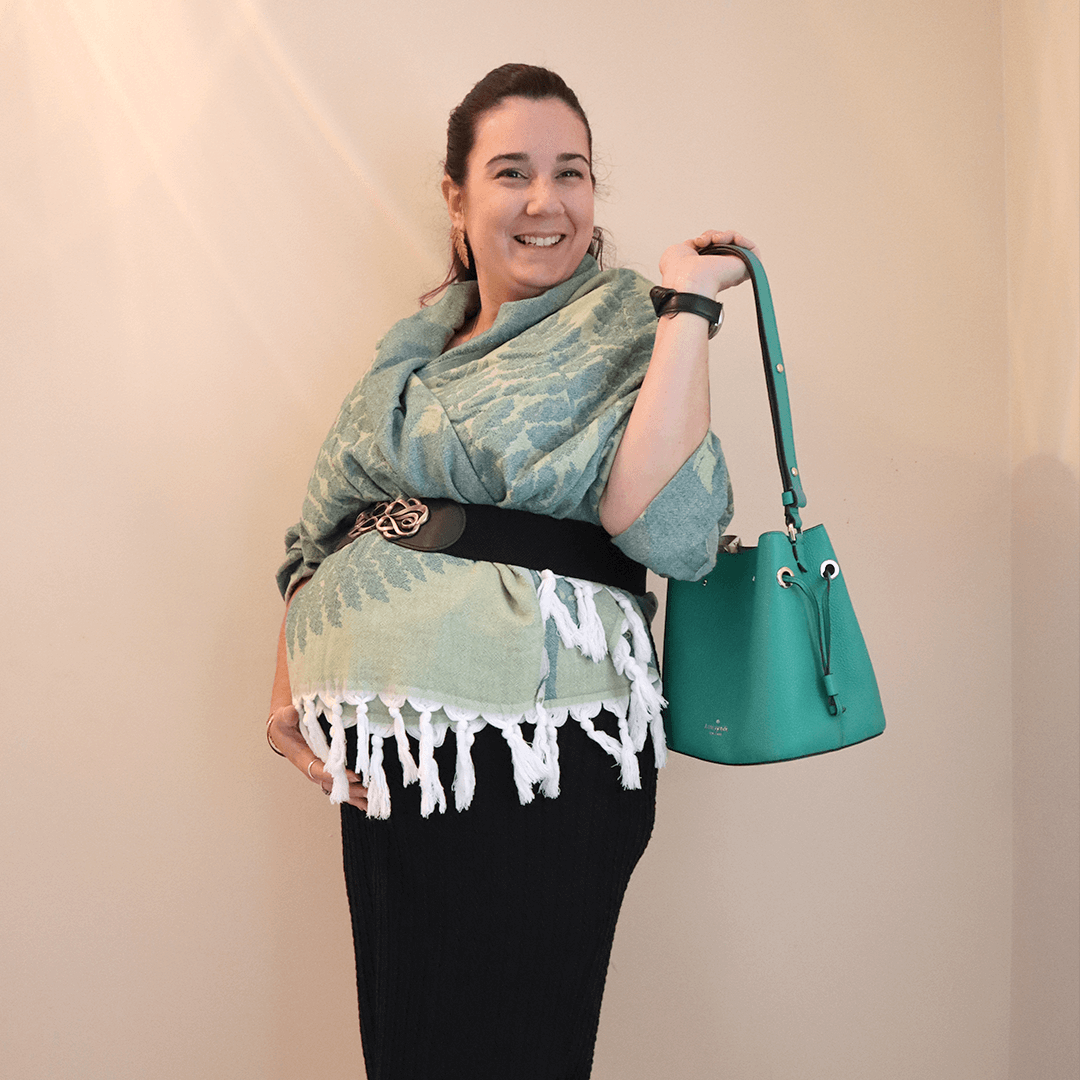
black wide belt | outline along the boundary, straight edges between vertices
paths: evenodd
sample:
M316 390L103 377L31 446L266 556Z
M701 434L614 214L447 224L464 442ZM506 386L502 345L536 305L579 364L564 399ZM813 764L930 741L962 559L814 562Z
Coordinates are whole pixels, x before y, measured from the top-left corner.
M503 563L599 583L642 596L646 590L646 569L615 547L603 527L578 520L558 519L519 510L476 504L465 505L446 499L400 499L375 505L360 514L345 543L369 531L377 531L388 541L414 550L440 552L465 559Z

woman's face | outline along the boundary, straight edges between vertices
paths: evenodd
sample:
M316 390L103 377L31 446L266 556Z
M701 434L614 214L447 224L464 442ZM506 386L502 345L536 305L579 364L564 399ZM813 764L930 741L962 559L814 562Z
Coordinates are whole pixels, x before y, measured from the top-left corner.
M561 99L530 100L513 96L481 116L477 123L474 146L469 156L465 183L461 188L446 177L442 185L453 224L465 230L474 259L481 299L484 307L538 295L572 276L586 253L593 236L594 196L588 137L584 123Z

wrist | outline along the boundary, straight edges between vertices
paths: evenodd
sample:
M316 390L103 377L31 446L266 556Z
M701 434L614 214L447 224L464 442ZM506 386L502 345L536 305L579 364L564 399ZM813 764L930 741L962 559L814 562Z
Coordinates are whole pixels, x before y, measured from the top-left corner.
M651 290L650 295L657 317L663 319L682 313L704 320L708 327L708 335L710 339L718 332L723 319L723 305L704 294L674 290L669 287L657 286Z
M284 718L282 714L291 712L296 714L297 720L299 715L292 703L277 705L276 707L272 706L266 722L265 734L268 745L278 756L286 756L274 741L271 732L271 727L275 720Z
M691 269L684 267L677 268L667 273L661 273L661 286L680 292L686 292L699 294L711 299L715 298L718 292L715 272L704 273L695 266Z

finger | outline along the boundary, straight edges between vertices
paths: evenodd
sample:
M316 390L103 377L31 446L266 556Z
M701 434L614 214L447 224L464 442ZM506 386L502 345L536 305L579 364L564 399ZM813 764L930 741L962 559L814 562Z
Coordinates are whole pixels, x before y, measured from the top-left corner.
M367 789L358 783L350 785L349 797L346 801L351 805L366 812L368 803L368 796Z
M294 709L282 711L272 718L268 726L276 744L287 759L313 782L322 786L324 779L332 788L332 778L319 758L314 756L300 729L299 714ZM355 773L349 773L350 781L357 778Z
M732 240L728 242L733 245L757 252L757 245L751 239L741 234L734 233Z
M366 812L368 801L368 790L359 782L350 782L348 796L344 802ZM333 787L332 781L328 778L327 783L320 786L324 794L328 796L332 793Z
M352 805L366 812L368 800L368 793L367 789L356 774L350 770L347 770L347 775L349 779L349 796L347 801Z
M699 253L714 245L738 246L758 254L756 246L750 239L732 230L708 230L690 242ZM704 258L719 260L718 265L725 264L724 278L718 286L719 291L735 286L749 279L749 270L741 258L735 256L711 253Z
M754 242L747 237L732 230L707 230L698 237L687 242L697 250L714 244L733 245L756 250Z
M313 755L300 730L298 713L293 709L285 710L273 717L268 725L276 743L288 759L329 797L333 789L333 777L327 770L322 760ZM367 810L367 791L357 773L347 768L345 772L349 785L349 795L345 801L361 810Z
M332 783L332 774L327 770L324 762L313 755L304 768L309 778L317 783L324 779ZM350 784L361 784L360 776L350 769L346 769L345 774Z
M697 250L715 244L730 244L735 242L736 233L729 230L708 230L687 242Z
M327 771L323 762L317 758L313 758L305 770L312 781L318 784L325 795L329 796L333 789L333 776ZM361 809L366 809L367 803L367 788L363 785L359 776L353 771L346 769L346 777L349 782L349 792L348 797L345 801Z

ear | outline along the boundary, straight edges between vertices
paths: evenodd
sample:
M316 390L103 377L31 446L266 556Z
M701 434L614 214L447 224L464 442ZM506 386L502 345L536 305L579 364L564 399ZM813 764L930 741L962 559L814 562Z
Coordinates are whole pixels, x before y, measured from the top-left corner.
M441 189L452 224L463 228L464 206L464 198L462 190L449 176L445 175L441 184Z

